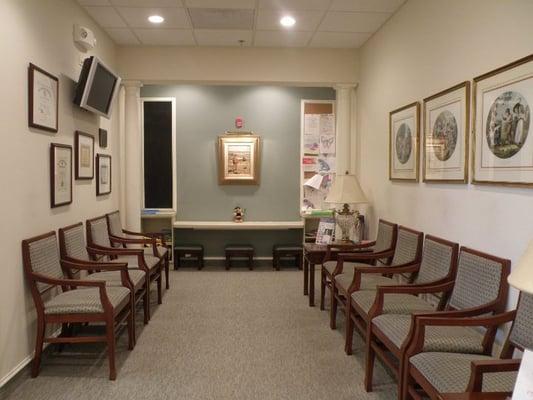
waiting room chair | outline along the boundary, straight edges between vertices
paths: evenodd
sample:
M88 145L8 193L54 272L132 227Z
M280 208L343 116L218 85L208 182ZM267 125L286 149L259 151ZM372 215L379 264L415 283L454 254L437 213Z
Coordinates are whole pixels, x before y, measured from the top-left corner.
M128 332L128 348L132 350L134 345L133 328L133 306L131 292L126 286L106 286L105 281L65 279L62 270L55 231L22 241L23 264L37 312L37 333L31 375L35 378L39 373L42 352L44 343L89 343L106 342L109 362L109 380L116 380L115 351L116 333L121 324L126 323ZM72 324L103 323L106 331L105 336L72 336ZM120 271L123 284L127 286L126 264L102 264L101 268L110 271ZM62 324L62 333L56 337L45 336L47 324ZM84 270L85 265L70 263L70 264ZM52 289L62 287L59 293Z

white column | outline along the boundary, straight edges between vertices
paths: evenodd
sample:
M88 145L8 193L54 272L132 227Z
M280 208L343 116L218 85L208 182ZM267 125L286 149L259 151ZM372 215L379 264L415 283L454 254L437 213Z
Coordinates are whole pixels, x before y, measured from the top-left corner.
M125 183L123 189L125 204L125 226L132 231L141 231L141 218L142 190L141 186L142 180L142 155L141 132L140 88L143 84L139 81L124 81L125 94L124 107L125 112L124 117L124 172Z
M353 167L355 158L355 154L352 154L352 143L356 141L354 136L355 126L355 121L354 114L355 110L354 97L355 84L339 84L335 86L336 94L336 162L337 174L343 174L347 171L354 173Z

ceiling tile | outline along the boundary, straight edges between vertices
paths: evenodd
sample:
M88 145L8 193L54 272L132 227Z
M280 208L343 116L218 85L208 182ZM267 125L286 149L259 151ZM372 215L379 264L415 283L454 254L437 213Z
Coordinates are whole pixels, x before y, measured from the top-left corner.
M118 13L117 13L113 7L104 7L90 6L85 8L89 14L100 26L104 28L113 27L126 27L125 23Z
M194 36L193 38L192 30L170 29L135 29L134 32L144 45L176 46L191 46L195 45Z
M208 8L231 9L255 9L255 0L184 0L185 6L193 8Z
M140 43L137 38L129 28L109 28L105 30L110 36L115 43L119 45L139 45Z
M388 13L361 13L339 12L328 12L326 16L320 25L319 31L338 32L374 32L392 15Z
M294 28L294 30L303 31L314 31L320 22L324 12L316 11L292 11L290 15L294 17L296 21ZM288 29L281 26L279 22L282 16L287 14L278 10L259 10L258 13L256 30L281 30Z
M254 45L262 47L305 47L309 41L313 33L314 32L290 31L257 31L255 36Z
M177 28L189 28L190 26L185 9L181 8L146 8L124 7L116 8L129 26L135 28L156 28L160 29ZM165 18L164 22L160 24L153 24L148 21L149 15L159 15Z
M286 10L327 10L330 4L330 0L259 0L259 8L265 9Z
M110 1L108 0L77 0L78 3L83 6L107 6L111 5Z
M339 48L357 48L361 46L371 35L370 33L358 33L336 32L317 32L313 38L311 42L310 47Z
M198 45L203 46L241 46L238 40L244 40L243 46L249 46L252 38L252 30L202 30L195 30L194 33Z
M183 7L183 4L181 0L109 0L112 4L116 6L131 7Z
M195 29L223 29L248 30L253 28L254 18L254 10L246 9L223 9L201 8L190 8L188 9L192 24Z
M369 12L394 12L407 0L333 0L331 5L330 10L335 11Z

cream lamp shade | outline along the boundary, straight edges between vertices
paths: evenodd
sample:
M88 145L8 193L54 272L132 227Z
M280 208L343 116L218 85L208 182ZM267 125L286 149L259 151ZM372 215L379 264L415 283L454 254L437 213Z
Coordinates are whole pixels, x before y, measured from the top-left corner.
M352 204L369 203L355 175L347 174L345 175L337 175L324 202L338 204Z
M322 184L323 178L324 178L323 175L317 174L314 175L314 176L307 180L304 184L304 186L310 187L314 189L319 190Z
M517 265L513 269L511 273L508 278L509 284L519 290L528 293L533 294L533 241L531 241L528 246L525 252L520 259Z

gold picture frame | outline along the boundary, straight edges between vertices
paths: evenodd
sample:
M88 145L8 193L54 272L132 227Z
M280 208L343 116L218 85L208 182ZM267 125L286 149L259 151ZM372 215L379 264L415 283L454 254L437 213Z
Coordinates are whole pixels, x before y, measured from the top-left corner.
M419 177L420 164L419 147L420 125L420 102L417 101L389 112L389 178L391 181L410 182L419 182Z
M219 185L258 185L260 174L260 137L252 133L235 132L237 133L228 132L218 137L218 167Z
M531 109L533 105L533 54L474 78L473 85L473 99L472 160L472 184L526 187L533 187L533 133L531 117Z
M423 104L424 123L423 136L423 182L430 183L447 183L466 184L468 180L469 157L470 95L470 82L466 81L435 94L424 99Z

